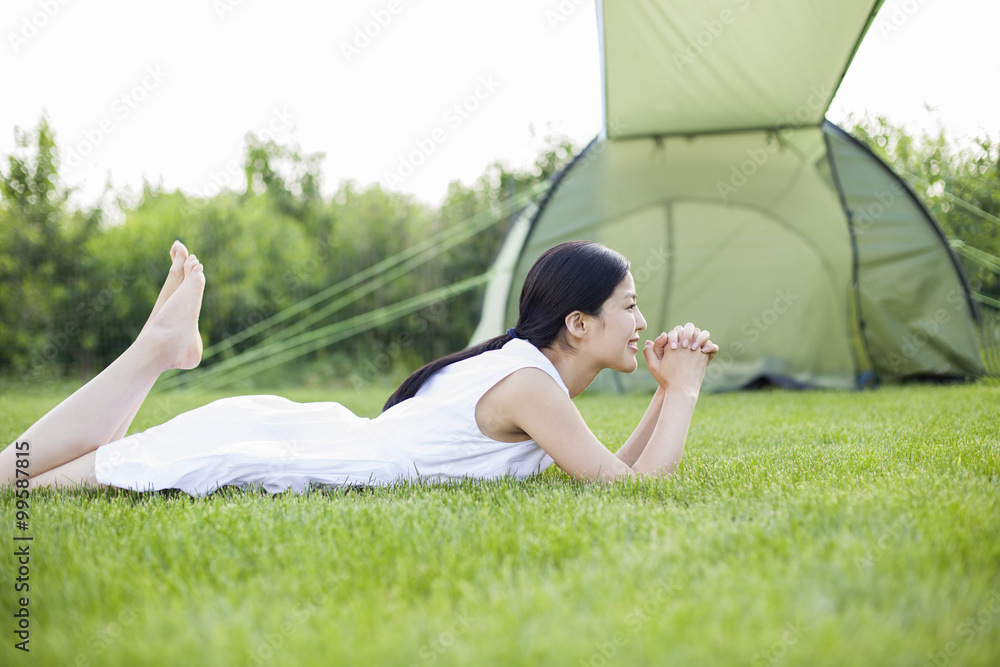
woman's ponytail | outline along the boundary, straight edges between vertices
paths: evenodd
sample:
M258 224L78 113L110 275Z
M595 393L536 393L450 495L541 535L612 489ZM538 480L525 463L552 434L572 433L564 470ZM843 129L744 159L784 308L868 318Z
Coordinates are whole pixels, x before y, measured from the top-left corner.
M427 364L416 371L405 380L388 399L383 408L383 412L396 404L414 396L422 385L436 372L442 368L451 364L480 354L484 352L498 349L511 340L511 336L507 333L487 340L479 344L451 354Z

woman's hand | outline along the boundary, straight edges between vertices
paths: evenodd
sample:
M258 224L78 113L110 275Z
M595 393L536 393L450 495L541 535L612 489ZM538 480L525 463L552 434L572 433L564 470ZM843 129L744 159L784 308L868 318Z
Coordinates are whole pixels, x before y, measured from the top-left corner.
M646 342L643 351L650 373L664 389L671 384L682 384L697 389L702 383L707 365L720 349L710 339L709 331L703 331L688 322L684 327L677 326L670 332L661 333L656 339Z
M706 330L701 330L690 322L682 327L678 325L670 332L666 334L668 343L671 349L688 348L694 351L701 351L708 355L708 360L712 361L719 349L718 345L710 341L710 333Z

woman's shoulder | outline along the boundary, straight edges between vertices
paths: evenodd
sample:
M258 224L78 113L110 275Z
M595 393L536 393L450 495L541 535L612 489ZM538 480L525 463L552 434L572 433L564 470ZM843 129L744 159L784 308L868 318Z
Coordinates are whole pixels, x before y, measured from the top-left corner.
M516 399L520 402L524 400L530 401L537 397L557 395L569 399L569 394L562 382L556 377L536 366L525 366L514 370L499 381L492 388L494 394L502 396L506 399Z
M548 410L566 403L572 404L568 394L558 382L542 369L532 366L526 366L515 370L499 380L482 395L476 403L475 416L481 432L495 440L508 441L518 441L524 437L533 438L528 432L518 425L520 416L541 408Z
M551 361L537 348L529 342L519 339L515 339L508 342L501 348L484 352L451 364L441 369L429 378L416 394L422 396L455 395L457 393L478 399L484 393L509 376L523 369L535 369L535 373L546 373L568 397L569 392Z
M531 343L522 339L512 339L496 352L506 356L510 361L510 367L515 372L520 370L533 368L548 374L555 382L568 396L569 392L557 370L551 361L541 350Z
M571 401L569 391L552 362L535 345L521 339L513 339L496 352L505 353L517 361L503 368L477 403L477 418L482 413L505 422L501 415L510 416L532 406L558 404Z

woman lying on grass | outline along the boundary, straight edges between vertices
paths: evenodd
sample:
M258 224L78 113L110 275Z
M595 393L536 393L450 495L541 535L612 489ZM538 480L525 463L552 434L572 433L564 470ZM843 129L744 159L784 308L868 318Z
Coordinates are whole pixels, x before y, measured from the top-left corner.
M584 391L604 367L627 373L636 370L639 334L647 326L636 304L636 292L628 261L621 254L595 243L575 241L561 244L545 252L530 269L521 293L518 323L505 334L428 364L409 377L388 400L381 415L373 419L358 417L336 402L298 404L276 396L242 396L215 401L141 433L124 436L145 397L162 371L197 367L203 350L197 324L205 281L202 264L177 241L171 249L172 266L149 319L133 344L100 374L45 415L0 454L0 478L10 485L30 472L30 486L108 485L142 491L174 488L204 496L222 486L256 484L272 492L301 491L313 484L386 484L405 479L439 480L533 475L554 462L574 478L591 480L672 474L680 460L707 364L719 350L707 333L689 323L645 342L643 352L650 372L660 385L633 433L614 455L592 434L571 399Z

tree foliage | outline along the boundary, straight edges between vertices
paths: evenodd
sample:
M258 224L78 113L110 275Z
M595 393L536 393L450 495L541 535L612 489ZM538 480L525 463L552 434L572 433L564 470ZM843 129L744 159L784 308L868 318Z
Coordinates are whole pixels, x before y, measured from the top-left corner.
M124 223L109 225L100 207L81 211L69 205L71 191L61 184L57 143L45 117L33 132L16 131L18 148L0 172L0 317L0 371L28 380L76 369L87 376L110 362L133 340L145 322L168 267L167 249L179 238L204 261L210 286L205 295L200 326L207 347L254 329L295 304L476 215L498 215L502 202L547 178L574 154L573 145L551 137L532 168L520 172L494 162L471 187L453 181L443 204L436 208L416 201L412 196L347 181L329 198L323 197L320 156L248 135L244 163L245 184L241 192L223 190L212 196L194 196L145 183L138 200L123 207ZM348 377L362 360L368 360L365 380L395 365L409 368L466 345L477 322L482 289L468 292L312 353L313 367L327 367L330 379ZM483 273L492 262L511 220L508 215L478 234L311 324L316 329ZM247 349L284 326L316 314L327 302L320 302L296 314L295 318L240 341L206 361L206 366Z
M6 158L6 167L0 170L0 320L5 324L0 331L0 365L13 365L23 368L43 366L51 360L73 358L86 362L94 358L94 340L89 325L93 318L89 298L95 273L95 262L85 249L88 242L99 231L102 209L73 210L68 203L72 193L58 179L59 159L54 134L44 116L33 133L15 130L16 150Z
M973 291L1000 302L1000 276L990 265L989 257L1000 258L1000 143L987 135L976 137L968 146L960 147L948 139L943 128L933 135L925 133L915 137L883 117L850 119L849 131L868 146L912 185L954 244Z

